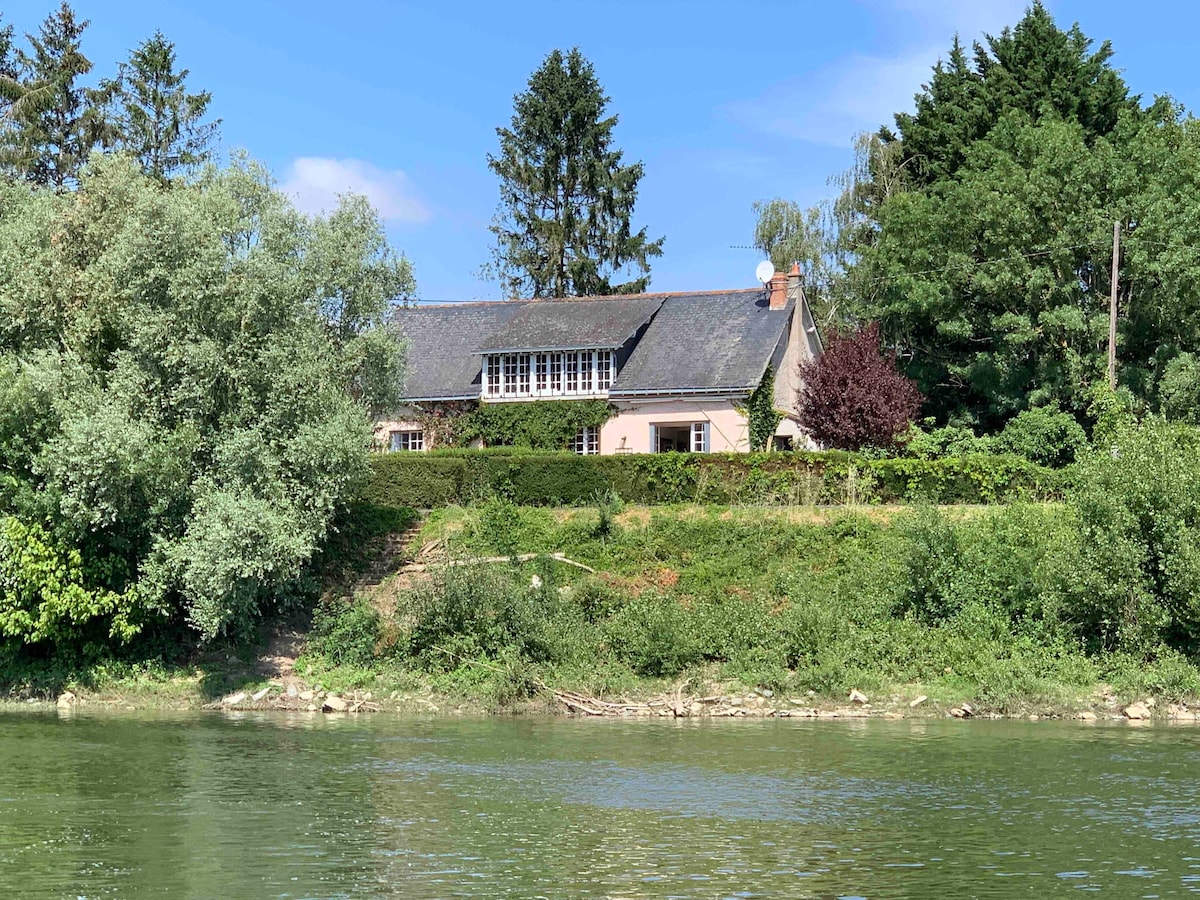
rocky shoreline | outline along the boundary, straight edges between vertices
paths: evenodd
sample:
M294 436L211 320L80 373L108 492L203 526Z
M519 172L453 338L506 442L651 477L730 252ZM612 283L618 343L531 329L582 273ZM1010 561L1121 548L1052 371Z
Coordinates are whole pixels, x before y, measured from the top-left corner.
M892 696L873 702L862 691L854 690L842 701L819 697L812 692L802 697L782 697L762 688L745 693L685 695L682 690L642 700L607 700L579 693L546 687L539 698L500 710L435 695L421 696L395 691L385 696L371 691L337 691L291 682L272 682L256 690L239 690L212 701L175 703L174 708L227 711L284 712L343 715L378 713L454 715L471 714L554 714L582 718L786 718L828 720L841 719L979 719L1062 720L1123 722L1135 725L1155 723L1187 724L1200 722L1200 704L1171 703L1160 706L1152 696L1124 706L1110 695L1090 708L1030 711L978 709L969 702L943 703L922 694L910 699ZM137 705L137 701L66 691L53 702L58 710L162 707L154 703ZM43 707L48 704L30 698L25 704Z

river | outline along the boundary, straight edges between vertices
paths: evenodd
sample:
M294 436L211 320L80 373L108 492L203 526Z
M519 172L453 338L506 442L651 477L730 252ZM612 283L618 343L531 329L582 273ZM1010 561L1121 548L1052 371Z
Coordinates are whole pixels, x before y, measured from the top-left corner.
M980 721L582 721L559 719L427 719L196 713L76 715L0 714L0 897L343 898L359 897L464 898L996 898L1076 896L1085 891L1120 898L1167 898L1200 892L1200 729Z

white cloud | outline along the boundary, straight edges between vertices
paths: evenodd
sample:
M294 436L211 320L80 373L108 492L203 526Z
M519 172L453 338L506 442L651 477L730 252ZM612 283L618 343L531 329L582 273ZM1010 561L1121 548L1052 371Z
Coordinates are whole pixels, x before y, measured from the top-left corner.
M944 56L953 35L957 32L968 47L985 32L994 33L1020 19L1026 0L982 0L978 2L950 2L943 0L889 0L872 5L890 17L900 16L918 24L919 43L887 56L851 54L799 79L778 84L759 97L733 106L732 114L750 128L788 138L837 147L851 146L856 134L892 124L894 113L914 108L914 97L928 80L933 65Z
M415 224L427 221L431 213L417 195L408 176L401 170L384 170L362 160L315 157L303 157L293 160L279 188L293 199L298 209L311 215L331 211L336 207L338 194L353 193L365 195L386 222Z

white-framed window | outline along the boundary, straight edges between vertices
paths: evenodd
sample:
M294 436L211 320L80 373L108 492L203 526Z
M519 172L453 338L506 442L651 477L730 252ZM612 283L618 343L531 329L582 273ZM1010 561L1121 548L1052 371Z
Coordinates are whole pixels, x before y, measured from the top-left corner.
M580 354L576 352L568 352L565 356L564 369L565 367L565 377L564 392L571 394L578 393L579 389L579 358Z
M691 423L666 423L651 425L650 443L651 451L656 453L671 452L690 452L705 453L709 452L709 422L703 421Z
M491 396L495 396L501 394L501 373L499 359L497 356L485 356L483 361L485 376L485 393Z
M606 391L611 387L612 381L613 356L611 351L600 351L598 354L598 367L597 390L602 391Z
M531 360L529 355L521 355L517 357L518 361L518 380L517 393L521 395L527 395L531 393L530 370L530 366Z
M571 442L570 449L574 452L581 455L595 455L599 453L599 426L586 426L579 431Z
M504 384L504 393L507 395L515 395L517 391L518 355L506 355L501 359L503 360Z
M406 451L421 451L425 450L423 430L394 430L389 433L389 450L393 452Z
M535 353L485 354L482 361L482 393L484 398L517 398L545 396L603 396L611 387L616 375L614 353L610 350L586 350Z
M595 366L595 353L590 351L580 352L580 393L592 393L594 380Z

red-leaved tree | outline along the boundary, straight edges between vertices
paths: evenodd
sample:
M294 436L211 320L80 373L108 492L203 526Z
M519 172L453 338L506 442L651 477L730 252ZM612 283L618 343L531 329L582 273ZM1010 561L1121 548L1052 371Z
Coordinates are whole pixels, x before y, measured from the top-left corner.
M924 399L913 381L898 372L895 355L882 352L878 323L872 323L859 330L834 336L822 355L800 366L802 386L798 393L798 409L802 426L820 446L827 448L857 450L867 447L888 447L914 420Z

